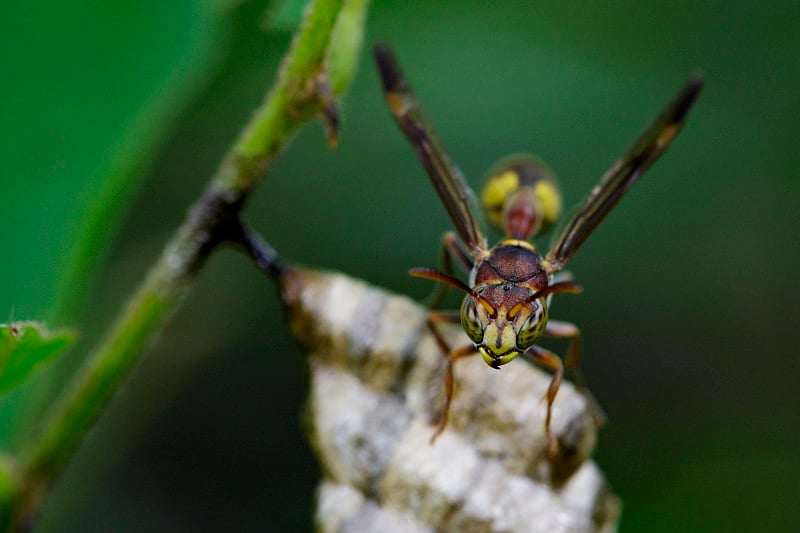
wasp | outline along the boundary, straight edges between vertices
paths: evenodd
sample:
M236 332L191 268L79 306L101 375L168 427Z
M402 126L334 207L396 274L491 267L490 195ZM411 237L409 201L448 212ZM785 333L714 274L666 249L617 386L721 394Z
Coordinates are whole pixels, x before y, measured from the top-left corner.
M549 319L549 308L553 294L582 292L582 288L563 269L577 250L643 173L659 158L680 130L703 85L703 77L698 74L691 78L626 153L606 172L559 234L550 250L543 256L530 241L557 220L561 211L561 195L552 170L533 156L517 156L502 160L492 169L481 195L481 202L490 222L505 235L495 247L489 247L478 220L475 195L467 185L459 169L450 160L427 121L390 48L379 44L373 51L387 103L395 120L415 151L454 224L462 243L462 248L453 232L445 233L442 242L442 270L423 267L412 268L409 272L412 276L441 282L443 288L454 287L466 293L459 312L428 311L427 324L446 358L444 406L431 442L446 428L454 390L453 364L459 359L478 353L490 368L499 369L521 355L550 370L553 375L546 393L545 433L552 452L558 448L550 430L552 406L566 369L570 376L585 393L598 425L605 417L583 384L578 368L582 350L580 329L572 323ZM472 343L452 350L436 326L442 323L460 323ZM564 362L553 352L536 344L543 337L566 339L569 344ZM467 284L453 274L453 261L470 276Z

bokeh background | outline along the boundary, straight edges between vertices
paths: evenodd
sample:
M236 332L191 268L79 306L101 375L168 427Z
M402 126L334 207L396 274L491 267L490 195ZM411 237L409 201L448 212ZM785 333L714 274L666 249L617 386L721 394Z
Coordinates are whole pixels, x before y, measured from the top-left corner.
M694 70L703 70L708 84L679 139L596 232L569 266L586 290L582 296L558 298L552 314L579 324L585 335L585 375L610 418L595 456L625 504L621 531L795 531L800 524L797 481L800 475L800 364L797 356L800 168L800 5L796 2L547 3L542 2L375 1L367 24L367 42L392 42L441 139L475 188L496 158L512 152L535 152L549 162L560 177L567 205L578 202ZM52 317L64 263L81 235L86 209L127 172L139 176L108 202L125 212L98 274L88 270L82 312L55 320L79 327L83 343L61 363L62 370L76 363L136 286L268 86L290 38L293 16L267 17L269 2L45 1L0 6L0 162L0 314L16 319ZM244 258L226 250L213 257L180 311L158 337L55 487L41 521L41 531L309 530L319 471L301 433L301 415L307 386L304 359L285 328L276 291ZM329 151L319 124L308 125L276 163L248 206L247 217L284 256L300 262L336 269L417 298L428 294L430 284L406 277L408 267L437 264L439 237L451 224L408 146L390 119L366 48L359 73L346 99L340 147ZM21 420L35 431L37 418L19 417L20 398L49 383L44 374L0 404L0 433L6 446Z

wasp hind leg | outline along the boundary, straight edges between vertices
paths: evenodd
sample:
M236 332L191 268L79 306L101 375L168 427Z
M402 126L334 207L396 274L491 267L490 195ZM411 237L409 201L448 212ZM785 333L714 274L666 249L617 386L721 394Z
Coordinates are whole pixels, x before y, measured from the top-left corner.
M427 317L426 322L436 341L443 354L446 356L446 363L444 380L445 398L445 402L442 410L438 417L438 421L436 429L430 439L432 445L438 437L443 431L448 423L450 407L454 393L455 385L453 371L453 365L455 361L462 358L476 353L476 348L472 344L463 346L456 349L452 349L436 327L436 323L452 323L456 324L460 323L460 315L456 312L430 312Z
M565 363L566 376L571 380L586 399L588 409L597 427L603 426L607 419L603 410L588 388L580 370L580 364L582 356L582 340L580 330L574 323L550 319L547 324L544 335L551 338L565 339L569 341Z

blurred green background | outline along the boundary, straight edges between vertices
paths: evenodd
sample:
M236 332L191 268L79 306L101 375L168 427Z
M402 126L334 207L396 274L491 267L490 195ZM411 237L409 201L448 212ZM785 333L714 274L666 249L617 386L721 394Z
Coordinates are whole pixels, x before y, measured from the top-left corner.
M585 335L585 376L610 417L595 456L624 503L622 531L795 531L800 524L796 503L800 473L800 361L797 356L800 168L800 6L797 2L613 3L579 5L531 2L462 2L375 1L368 20L367 42L392 42L441 139L475 188L496 158L519 150L538 153L559 173L567 205L577 203L696 68L706 73L707 85L681 136L578 253L570 267L585 288L583 296L558 298L553 316L579 323ZM60 322L78 325L84 341L61 365L74 364L107 323L156 257L252 109L260 102L291 36L288 25L269 24L266 2L82 2L72 1L0 6L0 136L0 251L0 314L19 319L51 317L60 271L80 235L82 215L100 191L113 190L114 177L137 171L141 178L111 203L128 207L99 276L87 283L82 314ZM60 479L42 516L41 531L193 531L207 529L293 531L310 529L314 489L319 473L302 435L300 418L307 384L303 356L285 330L275 289L244 258L225 250L212 258L183 306L152 347ZM247 217L284 256L303 263L337 269L414 297L426 296L431 285L406 276L408 267L437 264L439 237L451 224L411 151L390 119L366 48L359 74L345 102L340 148L328 151L320 125L307 126L277 162L247 208ZM11 432L20 398L47 381L41 377L0 403L0 436Z

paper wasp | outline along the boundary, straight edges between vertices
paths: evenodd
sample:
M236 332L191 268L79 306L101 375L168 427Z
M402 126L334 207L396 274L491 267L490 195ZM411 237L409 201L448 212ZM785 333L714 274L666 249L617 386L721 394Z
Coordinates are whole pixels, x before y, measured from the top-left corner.
M506 234L496 246L489 248L472 207L474 195L437 140L389 48L381 45L375 47L374 54L387 102L396 121L412 145L451 218L466 250L459 245L451 231L443 237L443 271L423 267L411 268L411 276L434 280L466 292L460 312L429 312L427 323L447 359L445 375L445 403L438 427L432 437L432 443L446 426L454 390L453 362L477 352L490 367L497 369L521 355L549 369L553 374L546 396L545 432L550 442L551 451L557 448L549 430L552 406L566 366L581 387L578 365L581 353L580 332L575 324L547 319L552 294L581 292L582 288L560 272L580 246L627 191L664 151L677 134L703 85L700 74L691 79L624 155L605 174L544 256L528 241L557 218L561 208L560 195L553 174L543 163L529 156L503 160L492 171L482 195L483 204L491 221ZM442 322L461 323L472 343L452 350L435 325ZM570 340L565 363L554 353L536 344L543 336ZM469 285L454 277L452 270L453 260L469 274ZM600 419L603 414L587 394Z

